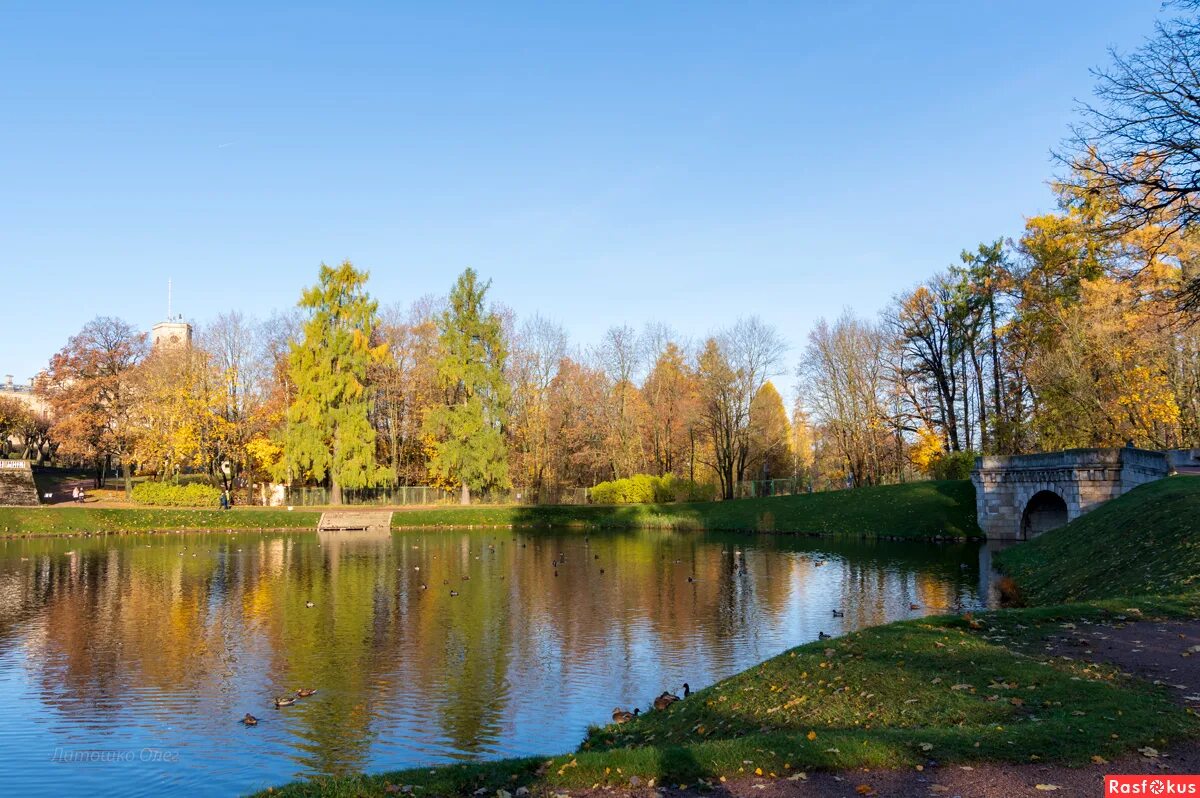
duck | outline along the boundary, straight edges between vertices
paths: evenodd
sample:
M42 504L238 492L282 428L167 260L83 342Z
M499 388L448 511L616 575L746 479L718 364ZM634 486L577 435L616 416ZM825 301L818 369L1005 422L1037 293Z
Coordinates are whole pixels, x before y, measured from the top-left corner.
M292 705L292 704L296 703L296 698L292 697L275 697L274 702L275 708L279 708Z
M618 707L613 709L612 716L613 721L618 724L623 724L633 720L635 718L640 714L640 708L637 708L632 712L625 711Z
M256 726L259 722L257 718L249 713L246 713L243 718L238 721L246 726Z
M458 591L452 590L450 592L450 596L453 597L458 597L459 595Z
M844 611L840 611L836 609L831 609L832 617L839 618L844 617Z
M420 585L420 589L424 591L425 590L427 590L427 586L425 583L421 583Z
M655 710L663 711L673 704L681 700L680 697L669 692L665 691L653 700L653 706Z
M686 698L690 696L692 691L691 690L689 684L685 682L682 686L683 688L683 698Z
M302 689L297 689L295 693L297 697L303 698L310 697L316 694L317 690L316 689L312 689L300 688Z
M820 631L818 635L818 640L824 640L831 639L832 636L822 631Z
M686 579L689 583L693 583L697 581L695 577L694 576L690 576Z
M921 609L920 605L919 605L915 603L910 603L909 605L909 609L913 611Z
M315 603L310 600L305 603L306 608L311 608L315 607Z

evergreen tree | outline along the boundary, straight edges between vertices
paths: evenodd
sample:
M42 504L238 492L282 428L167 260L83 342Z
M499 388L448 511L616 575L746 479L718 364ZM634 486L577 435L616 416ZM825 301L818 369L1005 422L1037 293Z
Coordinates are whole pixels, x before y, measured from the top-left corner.
M430 473L439 480L460 486L462 504L469 503L471 490L481 491L509 487L510 483L504 435L509 388L504 376L507 349L500 319L494 312L484 310L484 299L490 283L479 284L475 270L467 269L459 278L450 294L448 308L439 319L439 356L436 373L445 401L429 410L423 430L431 444Z
M321 264L319 284L304 291L299 306L308 312L300 342L292 342L288 365L296 392L288 411L288 425L285 438L285 460L291 475L329 482L332 504L342 503L342 490L376 486L392 477L389 470L378 465L375 458L375 433L369 418L373 397L366 380L369 365L386 357L386 345L372 347L369 340L376 321L377 305L364 290L369 274L357 271L348 260L336 269Z

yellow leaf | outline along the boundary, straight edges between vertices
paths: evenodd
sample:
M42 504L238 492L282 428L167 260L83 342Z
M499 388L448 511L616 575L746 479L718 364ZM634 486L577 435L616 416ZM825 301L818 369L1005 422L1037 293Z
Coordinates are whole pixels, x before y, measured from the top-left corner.
M810 730L806 736L809 741L814 741L817 737L816 732Z

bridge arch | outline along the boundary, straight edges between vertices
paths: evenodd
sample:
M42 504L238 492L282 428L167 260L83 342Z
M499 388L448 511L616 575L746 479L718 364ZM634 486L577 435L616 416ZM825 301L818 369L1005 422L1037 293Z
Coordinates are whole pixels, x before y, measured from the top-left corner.
M1068 505L1065 499L1054 490L1044 489L1033 494L1026 503L1022 513L1021 526L1021 538L1028 540L1047 531L1063 526L1070 520Z
M975 487L978 524L989 538L1005 540L1026 539L1070 521L1138 485L1165 477L1172 471L1166 453L1125 447L1118 449L1078 449L1029 455L979 457L971 477Z

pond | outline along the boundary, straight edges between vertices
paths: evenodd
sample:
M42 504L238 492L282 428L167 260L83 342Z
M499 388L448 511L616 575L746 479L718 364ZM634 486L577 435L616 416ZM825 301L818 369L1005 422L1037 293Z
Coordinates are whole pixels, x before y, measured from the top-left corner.
M615 532L479 530L419 530L372 537L362 533L171 534L99 538L0 541L0 746L9 754L0 773L0 794L156 794L175 787L190 795L234 795L316 774L342 774L482 758L563 752L577 746L589 725L607 723L614 707L645 707L662 690L698 689L822 633L834 634L917 615L981 607L987 590L987 550L976 544L934 544L640 530ZM278 710L272 700L303 688L318 692ZM261 719L252 729L237 722L248 712Z

